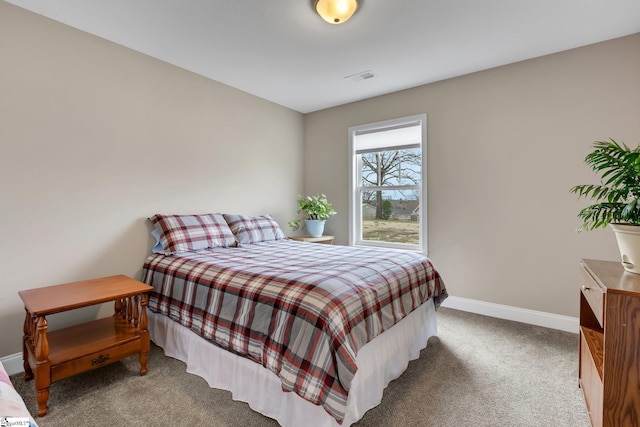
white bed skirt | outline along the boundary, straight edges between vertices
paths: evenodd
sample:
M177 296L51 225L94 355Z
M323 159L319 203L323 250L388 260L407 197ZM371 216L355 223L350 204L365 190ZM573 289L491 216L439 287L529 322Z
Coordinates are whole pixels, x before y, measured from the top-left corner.
M166 355L186 362L188 372L204 378L211 387L230 391L234 400L246 402L253 410L278 421L281 426L339 427L338 423L321 407L304 400L295 393L282 391L281 384L277 376L262 366L248 359L238 356L212 344L166 316L149 312L149 327L151 339L159 346L163 348ZM436 316L433 300L431 299L400 322L361 348L357 356L358 370L352 381L352 387L349 394L347 411L342 427L349 426L362 418L366 411L376 406L381 402L384 388L405 371L410 360L418 359L420 351L426 347L428 338L436 334Z

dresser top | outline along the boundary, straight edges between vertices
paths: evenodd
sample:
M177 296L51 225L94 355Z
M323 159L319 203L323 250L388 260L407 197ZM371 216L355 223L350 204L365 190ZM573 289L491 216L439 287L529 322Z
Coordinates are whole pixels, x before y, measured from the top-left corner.
M599 284L605 288L607 292L637 294L640 296L640 274L636 274L625 271L621 263L614 261L609 261L584 259L580 262L593 278Z

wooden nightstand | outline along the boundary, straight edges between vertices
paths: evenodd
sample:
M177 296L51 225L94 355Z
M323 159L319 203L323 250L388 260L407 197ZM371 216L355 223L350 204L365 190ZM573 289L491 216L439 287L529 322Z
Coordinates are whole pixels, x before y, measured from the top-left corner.
M328 244L332 244L334 239L334 236L329 235L325 235L317 237L314 237L306 235L301 235L303 236L297 236L289 237L289 239L298 241L316 243Z
M112 363L135 354L139 355L141 376L146 374L148 354L150 346L146 308L147 304L147 294L152 287L125 276L119 275L109 277L27 290L18 292L25 305L26 315L24 324L23 353L23 361L25 372L25 380L35 379L36 398L38 406L38 416L43 417L48 411L49 387L51 383L76 374ZM113 316L58 330L47 332L47 321L45 316L84 307L103 303L115 300Z

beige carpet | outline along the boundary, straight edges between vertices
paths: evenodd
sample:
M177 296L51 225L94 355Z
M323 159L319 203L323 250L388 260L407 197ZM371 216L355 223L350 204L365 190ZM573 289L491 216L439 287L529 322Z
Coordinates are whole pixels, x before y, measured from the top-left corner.
M357 426L431 426L446 427L475 426L588 427L589 423L581 392L577 385L578 335L442 308L439 312L438 336L432 338L419 359L410 363L408 370L385 390L382 403L367 413ZM203 379L186 373L184 363L164 356L160 348L152 346L149 362L149 373L143 377L137 376L137 357L55 383L50 388L50 414L36 420L41 427L109 426L277 426L276 422L252 411L246 404L232 400L229 392L210 389ZM14 375L11 379L32 413L36 413L33 382L24 383L21 375Z

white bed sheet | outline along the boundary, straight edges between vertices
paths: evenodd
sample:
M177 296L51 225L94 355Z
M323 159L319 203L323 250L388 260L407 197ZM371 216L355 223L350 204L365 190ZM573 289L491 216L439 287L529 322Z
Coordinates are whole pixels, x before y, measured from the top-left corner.
M238 356L212 344L185 327L162 315L149 312L149 328L152 341L164 349L166 355L186 362L188 372L204 378L211 387L231 391L233 399L248 403L253 410L278 421L281 426L290 427L304 426L317 427L336 427L341 426L321 406L317 406L290 392L283 392L278 377L262 366L246 358ZM347 427L362 418L366 411L376 406L381 402L384 388L405 371L410 360L417 359L421 350L426 347L428 338L436 334L436 314L432 298L398 323L361 348L357 356L358 370L353 380L349 396L347 410L342 426Z

